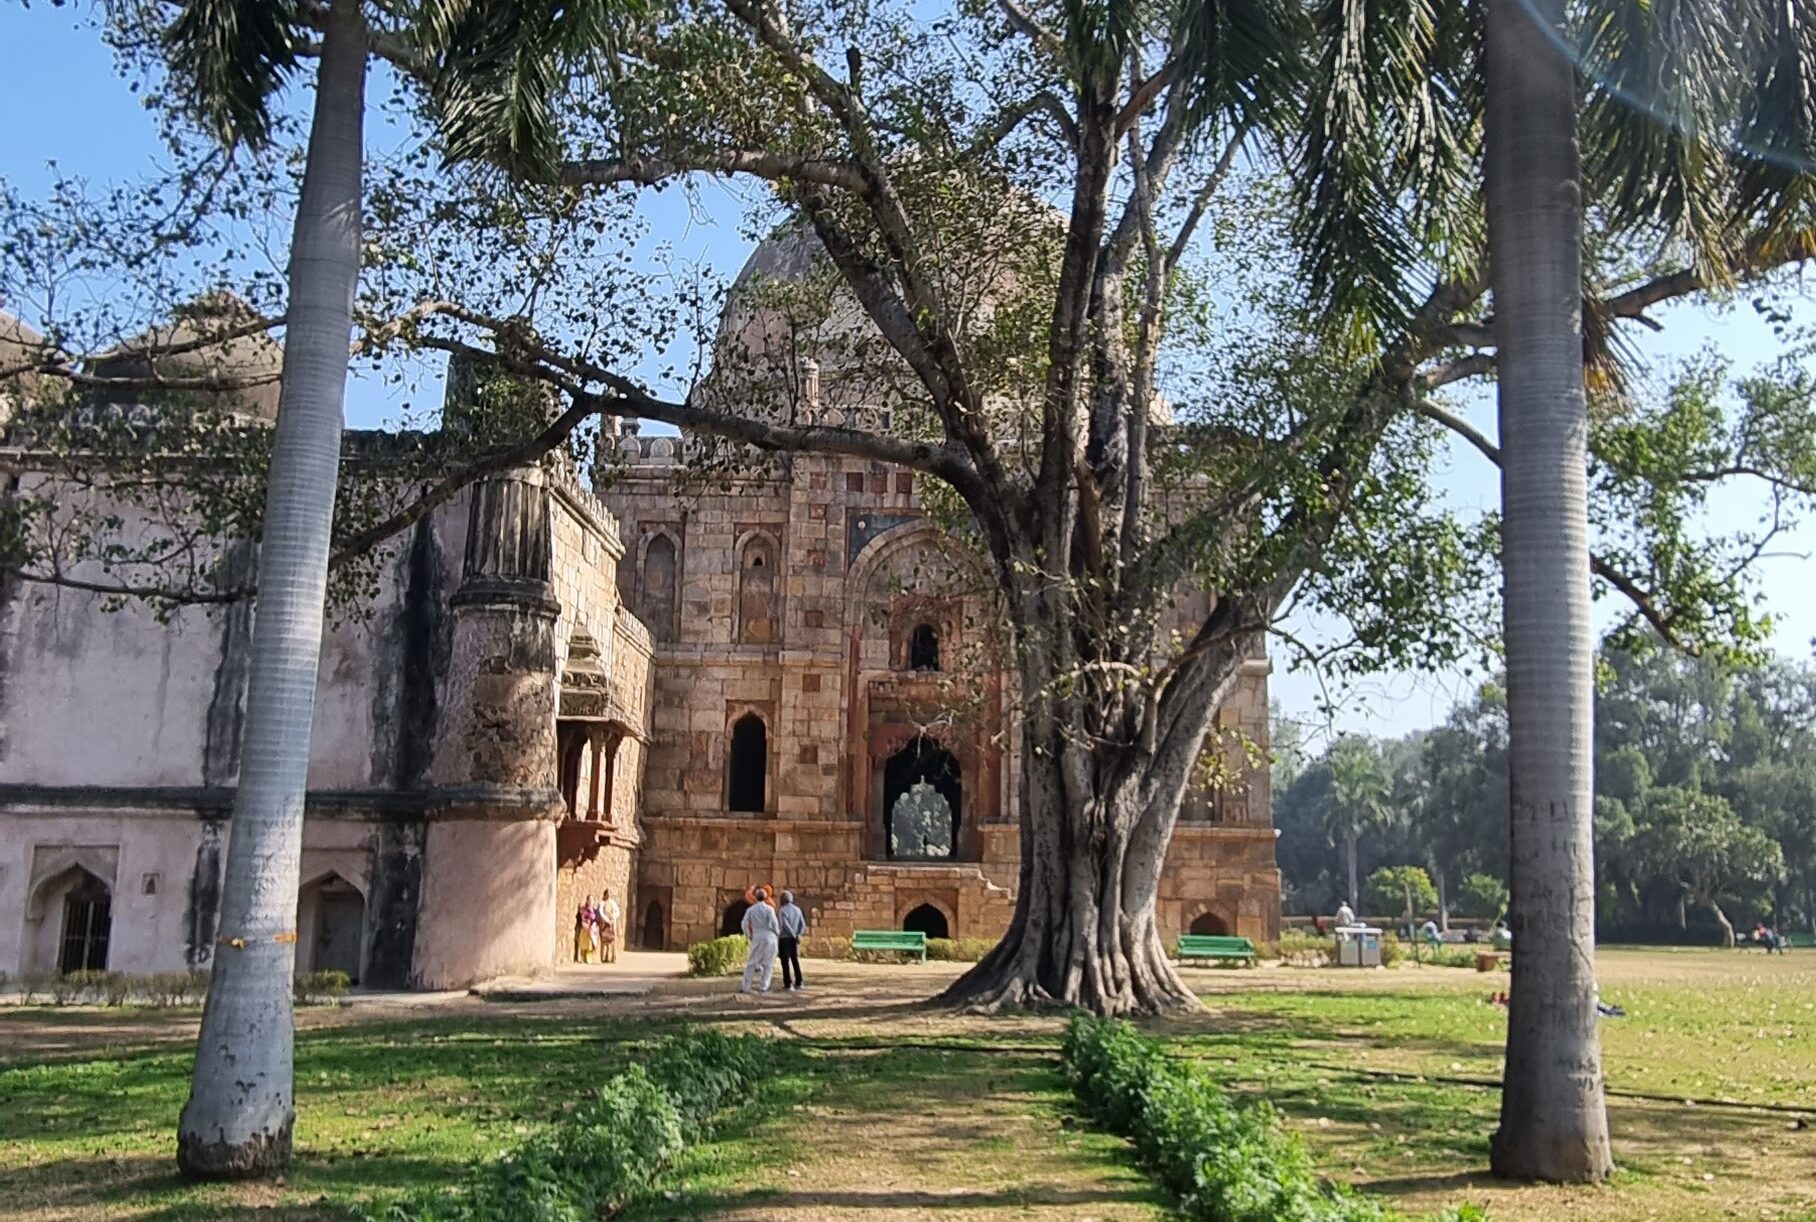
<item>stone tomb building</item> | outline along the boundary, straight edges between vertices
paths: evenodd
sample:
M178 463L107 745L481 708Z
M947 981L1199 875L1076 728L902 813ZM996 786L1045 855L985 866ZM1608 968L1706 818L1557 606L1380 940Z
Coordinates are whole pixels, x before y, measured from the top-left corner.
M988 573L927 517L915 474L840 456L796 455L773 471L690 492L674 478L682 444L673 438L631 436L622 442L623 466L600 495L621 523L625 543L619 590L653 636L653 690L640 822L637 937L646 945L681 945L736 928L752 882L793 889L818 934L845 935L855 929L908 928L943 937L995 937L1011 918L1019 866L1013 676L994 666ZM1223 749L1237 782L1188 801L1166 861L1158 914L1164 937L1191 930L1273 938L1278 930L1278 881L1266 770L1251 770L1233 738ZM1267 737L1267 662L1259 657L1248 664L1218 723L1264 745ZM1205 610L1202 597L1185 596L1175 614Z
M629 945L675 949L735 927L751 884L793 888L818 935L901 926L951 937L995 937L1011 917L1018 866L1013 678L993 666L987 575L930 520L916 475L845 458L800 456L764 473L702 484L680 476L685 440L626 434L592 491L559 462L493 476L435 511L393 550L366 614L333 624L323 642L296 926L299 969L338 967L368 986L443 988L545 971L571 957L571 917L581 898L609 887L624 905ZM141 972L207 968L214 952L250 644L251 610L108 611L99 595L7 577L0 584L0 973L91 968ZM1224 743L1236 781L1189 799L1166 862L1160 929L1275 936L1279 907L1267 774ZM1218 721L1265 745L1267 662L1252 659ZM0 446L7 488L29 490L58 479L47 459L9 435ZM349 452L381 455L398 437L354 433ZM265 427L274 404L249 402L244 427ZM1183 592L1176 613L1202 612L1204 595Z

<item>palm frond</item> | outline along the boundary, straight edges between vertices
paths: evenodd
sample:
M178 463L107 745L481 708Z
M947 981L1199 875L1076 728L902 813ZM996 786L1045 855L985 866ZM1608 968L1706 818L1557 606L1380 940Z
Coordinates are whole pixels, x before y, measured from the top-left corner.
M573 74L598 60L647 9L644 0L524 0L421 0L416 27L420 44L436 65L434 95L448 162L487 161L525 177L539 177L558 161L562 147L557 100Z
M191 85L197 111L219 141L229 146L242 142L258 148L270 137L269 100L296 64L298 6L291 0L184 0L162 38L173 72Z
M1276 129L1293 114L1305 71L1303 56L1308 32L1302 7L1290 0L1202 0L1179 6L1172 43L1181 64L1191 122L1221 119L1231 128Z
M1432 0L1321 0L1313 7L1314 51L1302 124L1293 153L1293 174L1300 205L1292 228L1310 290L1338 329L1369 345L1402 324L1434 275L1453 273L1479 258L1482 227L1477 179L1482 101L1480 78L1481 18L1478 2L1451 5Z

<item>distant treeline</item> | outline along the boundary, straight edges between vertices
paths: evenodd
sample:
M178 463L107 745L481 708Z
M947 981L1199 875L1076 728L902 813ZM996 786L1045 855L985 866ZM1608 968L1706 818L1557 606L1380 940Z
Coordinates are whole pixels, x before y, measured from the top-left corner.
M1725 939L1763 919L1786 929L1808 929L1816 918L1816 668L1778 660L1750 667L1656 649L1641 655L1605 651L1600 660L1595 742L1597 914L1603 936L1702 941ZM1504 691L1490 683L1436 728L1389 740L1343 736L1314 759L1298 749L1296 726L1276 724L1275 815L1287 913L1329 913L1348 895L1374 913L1463 914L1492 917L1507 876L1508 790ZM1428 891L1399 867L1420 867L1430 879Z

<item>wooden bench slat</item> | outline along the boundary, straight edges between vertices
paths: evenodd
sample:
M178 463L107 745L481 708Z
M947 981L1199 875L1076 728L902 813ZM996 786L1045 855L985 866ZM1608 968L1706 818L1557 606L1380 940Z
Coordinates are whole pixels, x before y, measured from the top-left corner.
M1186 934L1177 938L1176 957L1182 960L1190 958L1241 960L1251 962L1257 961L1257 954L1253 943L1249 938L1225 935L1198 935Z
M851 942L853 950L880 951L895 951L918 955L923 963L926 959L926 934L916 931L876 930L853 931Z

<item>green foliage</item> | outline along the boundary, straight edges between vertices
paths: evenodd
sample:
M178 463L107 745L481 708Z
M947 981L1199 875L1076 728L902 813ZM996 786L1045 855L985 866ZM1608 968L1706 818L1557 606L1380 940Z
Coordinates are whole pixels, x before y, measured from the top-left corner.
M1380 906L1383 910L1402 906L1403 917L1410 919L1420 912L1434 910L1438 902L1438 895L1425 868L1409 865L1378 868L1368 878L1368 892L1371 902Z
M294 998L297 1005L329 1004L337 1006L349 990L351 982L347 973L339 970L321 970L297 974L294 980Z
M1322 1181L1302 1140L1285 1129L1278 1114L1266 1101L1237 1107L1200 1066L1169 1058L1159 1045L1140 1036L1129 1023L1075 1014L1067 1028L1062 1055L1066 1074L1080 1103L1108 1128L1131 1139L1140 1158L1179 1200L1184 1216L1209 1222L1388 1222L1398 1216L1383 1206Z
M1460 910L1464 915L1492 921L1506 914L1510 890L1501 879L1492 875L1478 872L1469 875L1463 879L1458 896Z
M644 1060L623 1070L572 1115L533 1134L493 1160L474 1165L458 1188L424 1190L375 1214L360 1215L371 1222L588 1222L620 1205L654 1178L688 1143L701 1137L714 1114L742 1102L771 1067L767 1048L761 1040L710 1033L686 1033L662 1040Z
M1274 958L1293 966L1319 967L1328 965L1334 961L1334 941L1332 937L1301 929L1285 929L1276 943L1257 946L1258 954L1263 958Z
M994 948L999 940L992 938L971 938L953 939L929 938L926 944L927 956L930 961L978 962Z
M723 976L741 971L749 954L749 940L740 933L690 945L687 951L690 976Z

